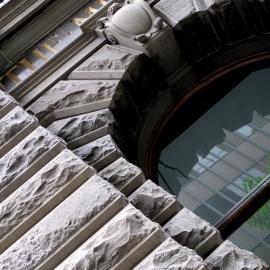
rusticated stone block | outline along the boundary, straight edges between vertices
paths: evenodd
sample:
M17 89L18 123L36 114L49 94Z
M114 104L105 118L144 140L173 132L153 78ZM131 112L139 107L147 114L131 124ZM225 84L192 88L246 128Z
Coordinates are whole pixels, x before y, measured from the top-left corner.
M139 211L129 204L125 209L124 209L102 228L92 237L88 240L55 269L59 270L64 269L98 270L115 269L131 269L136 263L136 259L133 253L134 249L140 245L141 253L147 253L147 246L142 245L144 241L156 232L159 231L159 226L148 219ZM121 266L123 261L125 261L125 265Z
M206 270L203 264L203 259L199 256L194 251L179 244L171 238L169 238L165 241L158 247L138 265L133 270L155 270L159 269L174 270L174 269L181 270Z
M207 222L196 215L192 212L185 208L184 208L167 223L163 227L164 231L171 237L175 240L182 245L189 247L187 248L196 249L202 243L208 240L212 242L205 245L205 249L200 250L199 254L203 255L213 248L220 244L221 238L219 232L211 225Z
M81 184L94 174L95 170L87 165L70 151L68 150L64 150L25 183L0 204L0 253L8 246L18 238L50 211ZM11 233L10 236L6 234Z
M0 90L0 118L2 117L12 109L15 107L17 102L10 96L4 92Z
M0 135L1 133L0 142L0 147L2 146L9 140L16 135L23 129L32 122L35 121L35 118L31 116L27 113L21 108L17 106L0 120Z
M64 119L56 121L48 127L49 130L66 141L69 142L74 140L92 131L100 128L105 126L109 124L113 121L113 117L109 110L105 109L106 110L101 110Z
M21 185L35 173L43 166L52 158L60 152L64 148L64 144L55 136L45 129L41 127L39 127L22 141L15 147L0 159L0 201L4 200L11 193L19 186ZM47 157L43 158L43 157L47 152ZM51 153L51 157L48 156L50 151Z
M52 269L70 253L74 250L93 234L125 205L125 201L121 194L108 183L97 176L93 176L78 189L59 205L4 252L0 256L0 270L11 269L15 270L20 269L26 269L30 270L35 269Z
M137 208L141 210L143 214L144 214L149 218L155 221L162 223L167 221L171 217L181 210L182 208L181 204L176 200L174 196L170 194L154 183L150 180L147 180L143 185L136 190L133 194L128 197L129 201Z
M76 67L75 71L114 71L119 70L124 71L132 61L136 54L132 53L131 52L118 47L117 46L105 45L77 68Z
M126 195L128 195L141 185L145 180L145 179L141 170L136 166L128 162L128 161L121 157L98 173L101 177L109 182Z
M113 141L110 135L106 135L106 136L84 145L74 150L74 153L82 159L88 164L92 166L98 170L102 169L106 166L114 161L118 158L119 158L121 154L120 151L116 145Z
M111 98L115 90L118 81L111 81L83 80L77 81L69 80L67 81L61 81L58 83L30 106L28 110L33 112L37 117L40 120L49 115L53 113L56 114L62 111L64 113L59 116L70 116L68 110L73 109L71 113L78 114L76 110L79 110L79 114L100 109L99 106L101 101L107 100ZM80 108L85 105L88 108ZM58 119L57 115L55 115L55 119Z
M180 21L191 14L197 11L196 7L193 0L183 0L181 1L177 0L161 0L154 6L154 10L171 26L173 27Z
M221 244L205 261L206 268L209 270L265 270L269 270L270 268L266 263L251 252L247 251L248 250L241 249L229 241L227 240Z

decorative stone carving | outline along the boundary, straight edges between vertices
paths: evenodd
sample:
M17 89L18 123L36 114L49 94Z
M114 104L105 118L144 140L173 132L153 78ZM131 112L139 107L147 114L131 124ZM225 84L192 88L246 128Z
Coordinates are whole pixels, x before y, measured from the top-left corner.
M6 143L6 142L17 134L28 125L32 122L35 121L35 118L26 113L23 109L17 106L4 117L0 120L0 135L1 133L0 142L0 147Z
M126 195L130 194L132 192L142 184L145 180L141 170L136 166L128 162L128 161L121 157L98 173L102 178L106 180L112 184L123 193Z
M145 215L149 218L155 221L162 223L166 221L180 210L183 208L177 200L176 202L175 196L170 194L154 183L150 180L148 180L131 195L128 197L129 201Z
M1 201L14 190L17 188L15 182L17 178L18 185L23 184L32 174L25 176L22 177L23 173L30 168L31 165L36 164L35 168L33 168L33 174L40 168L37 164L38 160L41 160L41 163L46 162L46 158L42 162L42 155L49 151L51 151L53 147L60 143L62 145L62 149L64 147L58 138L45 129L41 127L39 127L22 141L15 147L4 156L0 160L0 201ZM14 187L9 189L8 186L12 184ZM58 150L54 153L55 156ZM20 182L18 178L21 177Z
M247 251L248 250L241 249L229 241L227 240L221 244L210 256L206 258L205 263L207 269L210 270L247 270L245 269L252 270L269 270L270 268L266 263L251 252Z
M74 153L78 156L88 164L92 166L98 170L102 169L110 163L119 158L121 154L120 151L116 145L113 141L110 135L107 135L103 137L87 144L80 147L74 150Z
M165 232L179 243L192 249L195 249L197 246L214 232L216 232L215 228L207 222L196 215L192 212L185 208L184 208L166 224L165 224L163 228Z
M97 24L98 31L101 31L109 41L113 44L119 44L139 50L144 51L143 45L162 31L164 27L163 20L155 15L148 3L143 0L126 0L124 4L116 3L111 6L108 10L107 17L99 20Z
M42 207L63 188L67 184L76 177L77 177L79 173L88 168L87 173L82 177L84 182L95 173L94 169L88 166L80 159L68 150L64 150L31 178L13 193L4 201L0 205L0 254L1 252L1 238L3 238L13 229L29 217L36 220L33 215L38 213L33 213ZM60 202L69 194L61 194ZM49 207L46 207L46 212L48 212L53 206ZM82 182L79 178L75 180L79 183ZM54 197L55 203L57 201ZM21 230L25 230L25 227Z
M101 101L110 99L113 94L117 84L117 81L105 81L89 80L77 81L69 80L67 81L61 81L48 91L28 108L28 110L33 112L39 120L43 119L44 117L56 112L66 110L66 116L69 116L67 109L73 109L74 114L78 114L75 110L76 108L80 109L79 113L82 113L102 109L94 104ZM83 109L79 107L86 105L88 108ZM91 103L93 108L89 108Z
M203 264L203 259L199 256L194 251L183 246L179 244L171 238L169 238L165 241L148 256L138 265L133 270L155 270L159 269L173 270L206 270Z
M113 117L109 110L105 109L106 110L101 110L68 118L56 121L47 128L56 135L68 142L72 141L96 129L103 127L109 124L113 121Z
M90 224L88 229L82 233L84 234L80 241L84 241L100 228L116 211L107 212L105 216L101 216L102 211L111 205L117 199L124 200L121 194L108 183L98 176L94 176L86 182L78 189L25 234L3 253L0 256L0 269L25 269L30 270L35 269L49 257L53 255L58 250L72 237L76 237L79 233L79 229L88 224ZM65 252L70 252L66 250L55 258L50 266L44 269L53 269L52 265L57 264L57 260L61 260L61 256L66 256ZM73 240L72 252L80 242ZM98 222L92 224L91 221L99 215ZM119 211L119 206L117 210Z
M92 237L88 240L55 269L58 270L77 269L84 270L88 269L95 270L101 270L112 269L122 260L128 255L132 258L132 250L158 229L159 227L148 219L143 216L142 213L130 205L129 205L118 214ZM133 261L131 258L125 266L125 268L118 268L121 269L132 269L131 264ZM141 246L141 251L147 247Z

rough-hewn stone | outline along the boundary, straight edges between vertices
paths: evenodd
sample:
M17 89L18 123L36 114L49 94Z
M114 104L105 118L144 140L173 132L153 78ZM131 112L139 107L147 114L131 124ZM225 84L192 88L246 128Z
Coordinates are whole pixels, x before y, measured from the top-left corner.
M45 129L40 127L28 136L9 152L4 156L0 160L0 190L4 188L12 182L16 180L16 178L41 156L43 154L51 149L55 144L59 143L59 139Z
M0 124L0 135L1 133L0 142L0 147L4 144L10 139L18 133L29 124L35 120L34 117L33 117L28 114L21 108L17 106L10 112L1 119Z
M136 55L132 53L129 51L109 45L105 45L76 69L74 70L77 71L108 71L125 70L131 62Z
M110 135L106 135L106 136L84 145L74 150L74 153L82 159L88 164L91 165L97 169L101 169L99 164L96 168L96 164L102 163L102 160L107 157L112 153L116 153L116 155L111 159L103 164L102 165L103 169L107 164L112 162L120 156L120 152L118 148L114 142L113 141Z
M148 236L156 230L158 229L157 224L153 223L142 215L142 213L130 205L129 205L118 214L100 230L80 247L55 269L59 270L63 269L98 270L112 269L115 266L130 252ZM126 269L131 269L130 267L126 266Z
M0 90L0 112L8 103L13 102L15 103L15 100L10 96L4 92Z
M82 136L94 130L105 126L111 123L113 119L112 115L108 109L104 109L106 110L101 110L68 118L56 121L48 127L49 130L66 141L69 142Z
M171 237L181 244L190 248L194 249L200 243L213 233L216 229L211 225L207 222L196 215L184 207L182 210L167 223L163 227L164 231Z
M173 213L172 211L171 216L178 212L183 207L176 201L175 196L170 194L154 183L150 180L148 180L132 194L128 198L131 203L137 208L141 210L143 214L145 214L148 218L156 220L157 216L163 211L171 205L174 204L173 209L174 207Z
M220 245L205 261L206 268L209 270L265 270L269 270L270 268L266 263L251 252L247 251L248 250L241 249L229 241L227 240Z
M64 150L30 179L14 192L4 201L0 205L0 239L25 220L35 211L43 205L59 191L65 185L83 170L89 167L69 150ZM92 168L92 176L96 170ZM90 172L88 176L91 176Z
M178 270L206 270L203 264L203 259L199 256L194 251L179 244L171 238L169 238L165 241L148 256L138 265L133 269L136 270Z
M40 119L55 111L74 107L83 105L110 98L113 94L117 84L117 81L105 81L89 80L77 81L70 80L66 81L61 81L48 91L27 109L31 111Z
M121 157L107 167L100 171L99 174L102 178L106 180L112 184L118 189L121 190L127 185L133 181L133 180L138 181L138 185L134 185L135 188L142 184L144 180L144 176L142 175L142 171L136 166L128 162L128 161Z
M68 240L83 226L94 218L99 214L111 203L117 198L121 197L120 193L104 180L97 176L94 176L84 184L31 229L8 249L0 255L0 270L9 269L16 270L20 269L24 270L27 269L29 270L34 269L65 243ZM100 226L107 221L103 218L102 219Z

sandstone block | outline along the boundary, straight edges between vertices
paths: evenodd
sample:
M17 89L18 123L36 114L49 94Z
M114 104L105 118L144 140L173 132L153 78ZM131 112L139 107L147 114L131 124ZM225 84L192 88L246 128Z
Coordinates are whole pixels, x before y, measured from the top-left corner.
M174 196L170 194L154 183L150 180L147 180L144 184L137 189L134 193L129 196L129 201L137 208L141 210L143 214L144 214L149 218L160 223L166 222L167 220L181 210L182 208L181 204L176 200Z
M141 170L136 166L128 162L128 161L121 157L98 173L101 177L109 182L126 195L128 195L140 186L145 180L145 179Z
M97 176L93 176L38 223L33 227L10 247L5 252L0 255L0 269L11 269L15 270L20 269L52 269L58 264L70 253L85 241L92 235L105 223L113 216L123 208L125 204L125 200L122 195L107 182Z
M159 270L157 269L164 270L176 270L174 269L181 270L206 270L203 264L203 259L199 256L194 251L179 244L171 238L168 238L138 265L133 270Z
M128 205L109 222L88 240L55 269L59 270L64 269L98 270L113 269L132 269L137 260L146 253L149 249L148 245L158 245L162 239L162 235L159 235L159 226L148 219L139 211L132 206ZM138 255L137 247L141 247ZM152 239L148 238L152 235Z
M196 249L198 254L202 256L206 254L208 251L217 246L222 242L221 237L218 231L211 225L207 222L196 215L192 212L185 208L184 208L168 222L163 226L163 228L167 235L171 237L175 240L182 245L192 249ZM205 245L201 246L202 242ZM199 251L197 249L199 246Z
M259 258L253 253L243 249L241 249L228 240L227 240L221 244L205 261L206 268L209 270L247 270L245 269L252 270L269 270L270 268L264 261Z

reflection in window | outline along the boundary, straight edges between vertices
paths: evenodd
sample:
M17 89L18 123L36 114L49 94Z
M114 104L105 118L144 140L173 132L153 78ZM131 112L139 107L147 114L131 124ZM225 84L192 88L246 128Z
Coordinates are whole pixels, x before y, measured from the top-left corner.
M269 86L270 82L270 69L266 69L252 73L202 116L163 150L160 157L159 168L159 179L164 188L176 195L183 205L211 223L214 224L259 183L270 171L270 108L269 104L270 96ZM270 245L270 201L249 220L231 236L231 240L240 246L256 253L269 263Z

